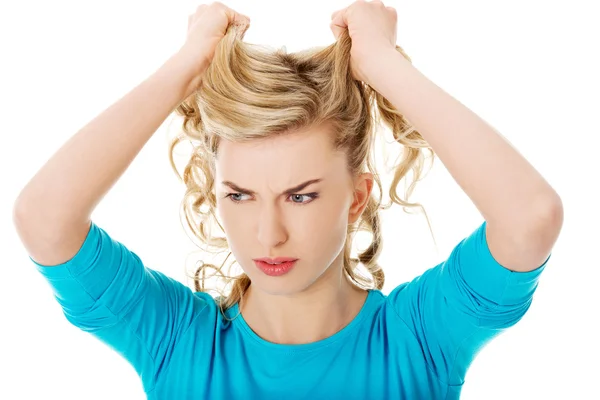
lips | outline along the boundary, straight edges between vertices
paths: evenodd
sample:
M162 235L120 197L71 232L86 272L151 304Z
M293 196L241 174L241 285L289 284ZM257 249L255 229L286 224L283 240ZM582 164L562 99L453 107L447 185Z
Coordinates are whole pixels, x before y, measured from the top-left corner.
M298 260L296 258L288 257L280 257L272 258L264 257L262 258L254 259L254 261L258 261L273 264L277 263L281 263L294 261Z
M262 261L262 259L255 259L254 261L258 269L264 273L269 276L280 276L285 274L291 271L295 265L298 259L287 258L288 261L278 261L281 259L274 259L277 264L272 264L269 262Z

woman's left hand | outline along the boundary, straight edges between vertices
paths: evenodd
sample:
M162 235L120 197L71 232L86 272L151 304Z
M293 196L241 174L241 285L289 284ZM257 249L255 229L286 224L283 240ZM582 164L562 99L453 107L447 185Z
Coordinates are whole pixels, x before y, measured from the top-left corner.
M351 69L355 79L368 83L370 71L373 71L382 55L391 50L396 51L397 23L397 11L391 7L387 7L379 0L368 1L362 0L357 0L349 6L333 13L330 27L337 41L343 30L347 29L352 42L351 55Z

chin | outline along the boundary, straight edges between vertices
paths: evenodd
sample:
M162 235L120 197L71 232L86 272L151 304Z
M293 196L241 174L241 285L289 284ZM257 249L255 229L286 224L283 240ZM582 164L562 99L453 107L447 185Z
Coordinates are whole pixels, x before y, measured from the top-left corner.
M256 273L249 277L254 288L266 294L277 296L290 296L304 291L310 287L314 283L316 279L307 279L307 277L297 276L301 274L293 274L297 271L292 271L286 275L274 277L268 276L259 271L253 271Z
M266 276L261 279L252 280L252 284L256 290L257 289L266 294L278 296L289 296L301 292L306 289L306 285L300 285L298 281L291 279L279 277L278 278L274 278Z
M275 296L289 296L301 292L309 286L311 282L307 282L306 276L300 276L303 274L296 274L300 271L291 271L285 275L277 276L269 276L258 270L254 270L248 271L246 273L250 279L252 287L257 290L263 293Z

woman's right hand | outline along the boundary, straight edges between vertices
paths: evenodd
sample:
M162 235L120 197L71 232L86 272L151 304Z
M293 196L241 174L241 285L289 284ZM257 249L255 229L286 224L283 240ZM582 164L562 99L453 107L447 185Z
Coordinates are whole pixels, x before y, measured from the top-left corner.
M198 7L195 12L189 15L188 22L187 38L184 44L180 49L178 53L194 72L195 77L199 77L210 63L213 58L217 44L224 36L230 24L242 25L244 34L248 28L251 20L246 16L236 12L230 8L219 2L214 2L209 5L203 4Z

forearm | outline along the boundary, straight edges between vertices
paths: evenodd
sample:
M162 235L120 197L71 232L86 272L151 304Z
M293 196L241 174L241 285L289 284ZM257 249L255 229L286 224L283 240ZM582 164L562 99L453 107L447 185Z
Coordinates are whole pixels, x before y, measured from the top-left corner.
M427 78L396 51L385 56L379 66L379 73L371 85L392 103L411 123L431 146L454 179L470 198L486 220L514 231L515 227L523 226L531 222L533 217L545 216L561 203L557 193L523 156L502 136L482 119Z
M124 172L150 138L179 103L184 100L190 85L197 77L192 76L183 59L176 54L170 58L155 72L123 97L92 120L73 136L58 150L23 188L15 203L15 208L21 218L33 218L41 223L49 221L58 225L66 225L74 219L78 221L89 218L94 208Z

